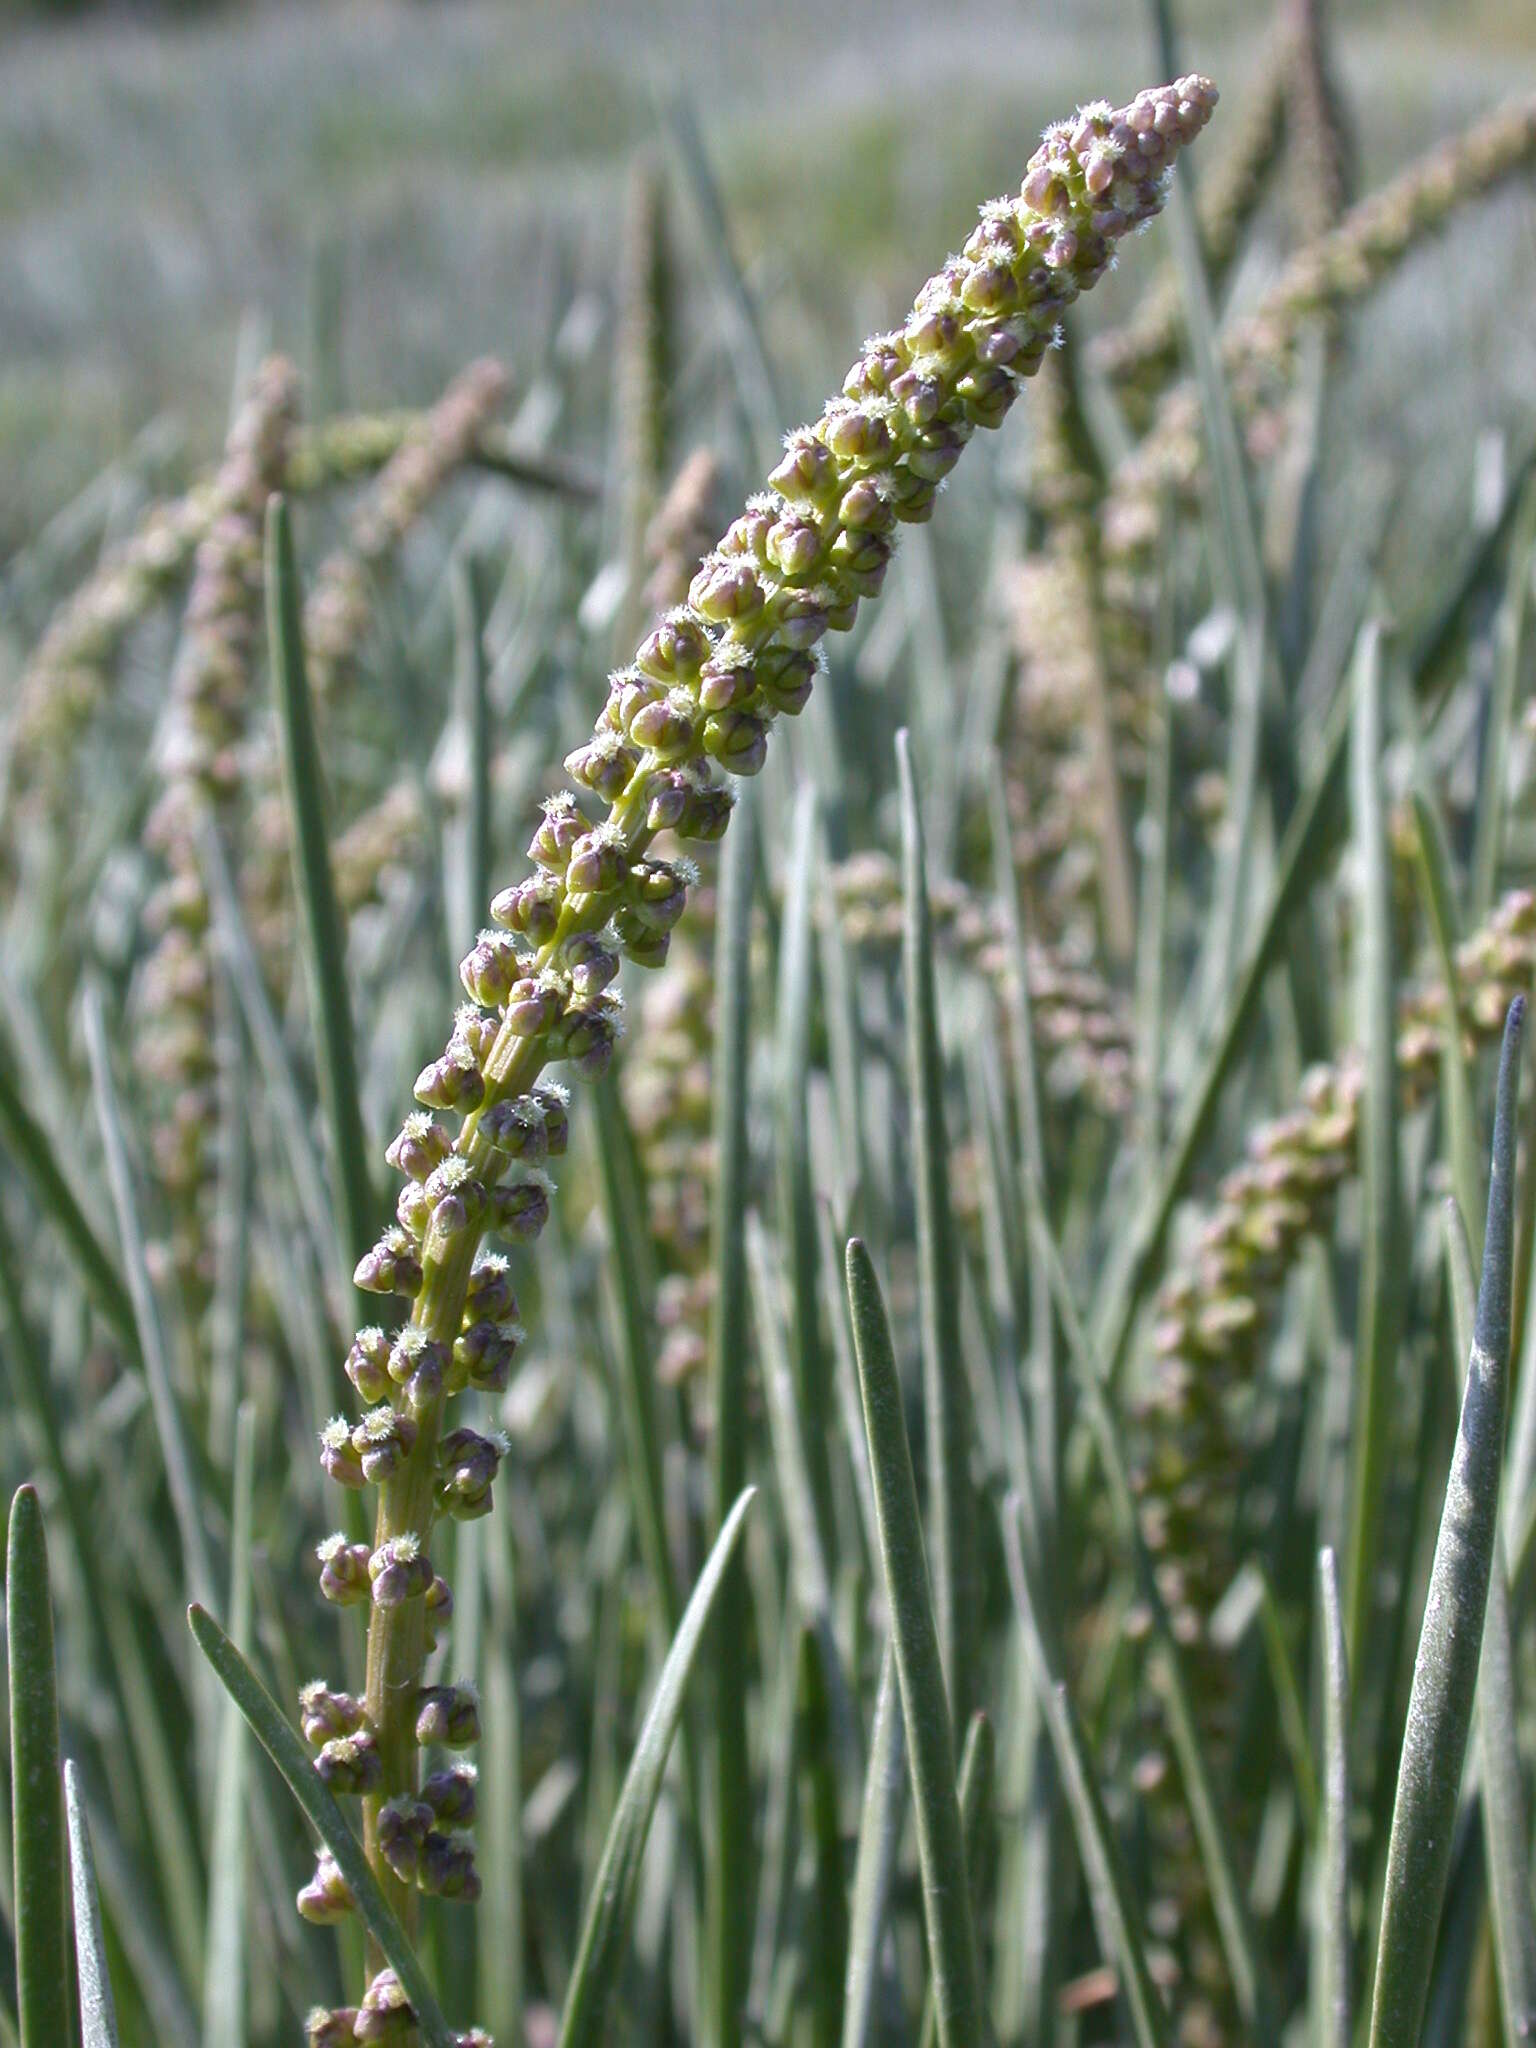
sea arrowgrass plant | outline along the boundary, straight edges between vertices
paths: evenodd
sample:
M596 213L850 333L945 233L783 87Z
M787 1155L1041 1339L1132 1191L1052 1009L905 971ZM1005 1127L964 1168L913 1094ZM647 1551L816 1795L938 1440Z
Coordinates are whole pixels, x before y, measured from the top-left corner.
M997 426L1050 344L1063 309L1104 273L1116 240L1155 213L1171 160L1206 125L1217 95L1207 80L1192 76L1114 109L1101 102L1048 131L1016 198L991 204L962 252L923 288L905 325L870 342L821 420L789 437L782 462L696 575L688 596L615 676L593 740L566 760L573 781L608 812L595 826L572 794L551 799L531 847L536 872L494 899L494 919L462 963L468 1005L416 1086L422 1111L406 1120L388 1155L405 1179L395 1223L357 1265L357 1287L411 1304L403 1329L362 1329L346 1361L365 1416L326 1427L321 1462L339 1485L380 1489L373 1543L330 1537L320 1550L325 1597L369 1609L366 1691L359 1697L316 1680L304 1693L304 1724L330 1792L362 1797L366 1854L386 1901L408 1930L421 1892L474 1898L480 1885L465 1830L474 1813L473 1776L456 1762L420 1781L421 1750L470 1748L480 1735L476 1693L462 1681L423 1685L425 1659L452 1602L428 1548L439 1520L485 1514L505 1443L467 1427L445 1428L446 1403L463 1388L503 1389L520 1335L506 1260L478 1256L487 1233L526 1243L540 1233L550 1208L545 1163L566 1151L565 1096L540 1077L551 1061L594 1075L608 1064L621 1019L613 984L621 958L659 965L686 900L690 870L650 852L659 832L709 842L725 832L733 797L722 777L758 771L776 715L799 712L813 685L817 641L852 624L861 598L878 592L899 525L928 518L942 482L977 426ZM409 1997L377 1954L358 2006L314 2015L311 2041L393 2039L411 2029ZM937 2000L941 2042L970 2040L979 2019L973 1944ZM323 1860L300 1905L322 1923L346 1916L352 1899L335 1866Z

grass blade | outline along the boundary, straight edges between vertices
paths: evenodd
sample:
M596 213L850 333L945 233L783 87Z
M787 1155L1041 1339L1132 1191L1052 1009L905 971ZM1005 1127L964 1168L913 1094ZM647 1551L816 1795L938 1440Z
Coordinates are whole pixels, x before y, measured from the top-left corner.
M281 738L284 781L307 980L336 1197L337 1249L344 1282L349 1287L352 1268L372 1241L380 1218L371 1180L359 1096L347 978L345 932L331 874L322 772L304 658L301 596L289 508L279 495L268 504L266 523L266 572L268 635L275 705Z
M86 1044L109 1179L138 1330L138 1343L182 1549L187 1585L194 1598L202 1600L212 1592L214 1576L190 1442L174 1387L162 1324L149 1271L126 1132L112 1075L105 1014L99 988L87 989L83 1012Z
M1319 1870L1318 1911L1315 1933L1319 1973L1320 2040L1323 2048L1350 2048L1352 2029L1349 1826L1351 1797L1348 1752L1349 1683L1336 1554L1326 1545L1318 1554L1318 1575L1324 1649L1323 1778L1323 1847Z
M246 1880L246 1804L249 1744L245 1722L233 1699L226 1699L221 1717L210 1862L204 2009L205 2037L223 2048L242 2048L246 2038L245 1988ZM249 1654L252 1622L252 1595L250 1565L255 1429L255 1410L247 1400L240 1405L236 1424L230 1572L230 1638L241 1655Z
M1010 1581L1023 1628L1031 1670L1054 1749L1088 1884L1095 1925L1103 1955L1115 1968L1139 2048L1170 2048L1172 2035L1167 2015L1147 1965L1144 1934L1134 1896L1127 1882L1093 1772L1090 1754L1067 1689L1055 1672L1039 1625L1040 1605L1020 1539L1016 1503L1009 1502L1003 1517L1004 1547Z
M888 1642L883 1658L871 1734L852 1895L841 2048L867 2048L875 2022L886 1911L900 1844L906 1780L903 1724L894 1652Z
M1370 2034L1371 2048L1414 2048L1421 2028L1453 1843L1453 1829L1472 1712L1494 1546L1507 1388L1519 1046L1524 1016L1523 998L1510 1007L1500 1067L1482 1276L1461 1415L1418 1646L1391 1826L1378 1946Z
M978 1711L971 1718L959 1768L958 1798L973 1916L979 1918L978 1884L987 1823L990 1817L997 1745L990 1720ZM935 2048L937 2021L931 1986L926 2002L920 2040L921 2048Z
M20 2048L57 2048L71 2038L67 1981L66 1851L60 1769L60 1743L53 1623L45 1529L36 1490L25 1484L13 1498L8 1529L5 1594L9 1687L15 1943Z
M69 1760L64 1764L64 1787L67 1821L82 2048L119 2048L116 2015L106 1956L91 1842L77 1766Z
M958 1269L950 1197L932 940L922 829L909 734L897 734L903 849L903 958L909 1088L916 1190L920 1318L934 1596L942 1661L953 1723L959 1724L968 1714L977 1606L976 1530L970 1475L970 1403L960 1349Z
M1525 486L1511 536L1505 595L1498 618L1496 667L1493 691L1482 739L1483 758L1482 779L1475 812L1476 825L1472 862L1470 911L1479 921L1493 905L1507 804L1511 737L1527 640L1533 566L1536 562L1536 481Z
M723 1525L685 1611L662 1668L610 1826L566 2000L559 2038L560 2048L583 2048L606 2039L607 2011L623 1959L645 1845L673 1738L681 1718L687 1684L754 1494L750 1488L740 1496Z
M333 1795L317 1775L301 1741L250 1664L212 1616L195 1602L188 1610L189 1624L198 1646L337 1863L356 1903L365 1926L406 1992L427 2048L454 2048L454 2038L421 1965L381 1891L361 1846Z
M983 2037L985 2022L957 1796L951 1723L898 1376L884 1304L869 1255L859 1239L851 1239L846 1250L846 1275L878 1518L883 1571L907 1737L921 1867L924 1910L940 2043L946 2048L970 2048Z
M1457 919L1449 853L1438 813L1423 789L1416 789L1412 796L1416 828L1415 853L1439 971L1447 995L1442 1030L1441 1076L1450 1171L1462 1218L1469 1231L1478 1229L1483 1197L1481 1163L1477 1156L1472 1090L1461 1026L1462 1010L1455 952L1461 934ZM1481 1258L1480 1239L1474 1247L1473 1258Z

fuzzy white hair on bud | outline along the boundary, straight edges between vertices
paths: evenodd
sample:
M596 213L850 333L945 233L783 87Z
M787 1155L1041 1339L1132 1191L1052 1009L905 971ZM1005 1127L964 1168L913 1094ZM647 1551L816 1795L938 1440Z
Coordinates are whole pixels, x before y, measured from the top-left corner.
M346 1417L339 1415L330 1419L319 1432L319 1439L323 1447L330 1450L339 1450L351 1441L352 1426Z

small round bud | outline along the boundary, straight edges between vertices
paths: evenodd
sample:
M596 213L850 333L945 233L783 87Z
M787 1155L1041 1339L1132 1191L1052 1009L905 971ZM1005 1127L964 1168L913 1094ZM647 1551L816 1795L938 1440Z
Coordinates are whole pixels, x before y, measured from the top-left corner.
M534 1169L525 1180L497 1187L491 1191L488 1204L488 1228L517 1242L530 1242L537 1238L548 1219L550 1190L547 1182Z
M317 1547L317 1557L321 1567L320 1588L323 1596L334 1605L349 1606L367 1600L371 1594L368 1573L370 1549L366 1543L351 1543L339 1532L323 1540Z
M360 2005L354 2027L355 2041L366 2044L385 2044L407 2039L415 2032L415 2015L393 1970L385 1968L373 1978Z
M765 763L767 752L767 728L764 721L751 712L732 710L710 715L704 723L702 736L705 750L729 772L745 776L756 774Z
M481 932L475 945L460 963L461 982L472 1001L489 1009L497 1007L505 1000L508 992L521 973L523 964L514 940L504 932L487 930Z
M481 1894L481 1881L475 1868L473 1844L466 1840L434 1832L428 1835L423 1847L417 1881L423 1893L472 1904Z
M466 1113L478 1107L484 1098L485 1086L483 1076L468 1044L455 1037L438 1058L426 1066L417 1077L414 1092L418 1100L433 1107Z
M501 1255L487 1254L471 1272L466 1290L464 1320L465 1324L484 1318L516 1317L517 1303L510 1280L507 1260ZM540 1129L542 1138L542 1115L540 1115ZM531 1098L519 1098L526 1102Z
M301 1728L306 1740L316 1748L331 1738L356 1733L365 1726L366 1714L363 1702L351 1694L331 1691L323 1680L315 1680L303 1687L300 1693Z
M386 1157L391 1166L416 1181L424 1181L452 1150L450 1134L427 1113L417 1112L407 1117L401 1130L387 1150Z
M524 978L513 985L506 1004L505 1017L507 1025L517 1036L530 1039L542 1037L558 1022L563 1004L562 994L556 982L542 977Z
M709 652L710 640L702 623L683 610L668 615L646 638L636 656L636 666L648 676L665 685L693 682Z
M582 837L573 850L566 878L568 887L573 894L584 895L604 894L617 887L627 871L627 857L621 839L614 833L601 827Z
M418 1425L410 1418L385 1404L369 1412L354 1428L353 1439L360 1455L365 1475L370 1482L379 1483L391 1476L408 1457L416 1439Z
M360 1260L354 1272L354 1285L362 1291L383 1294L396 1294L412 1299L419 1292L422 1280L422 1270L417 1248L403 1229L397 1228L385 1232L375 1247Z
M466 1829L474 1825L477 1803L477 1774L473 1765L461 1761L430 1775L422 1786L421 1797L430 1810L438 1827L446 1831Z
M352 1440L352 1427L345 1417L337 1417L328 1422L320 1434L320 1462L328 1477L340 1485L351 1488L360 1488L366 1483L361 1460Z
M454 1346L454 1376L462 1374L465 1384L479 1391L495 1394L504 1393L509 1383L512 1363L524 1333L516 1322L496 1322L481 1320L462 1331Z
M560 794L546 801L543 816L528 849L529 857L543 867L556 873L563 872L572 848L589 827L570 794Z
M559 959L561 968L568 975L574 994L583 999L602 994L619 972L619 958L613 947L594 932L575 933L561 948Z
M328 1850L321 1850L314 1874L297 1894L296 1905L300 1916L313 1925L328 1926L339 1924L355 1910L355 1901L337 1864Z
M714 623L743 620L754 616L763 608L765 596L757 569L746 562L712 556L706 558L692 582L689 593L690 602L703 617Z
M492 1486L499 1464L507 1449L505 1438L485 1436L467 1427L450 1431L442 1440L439 1453L440 1473L437 1486L438 1505L459 1520L475 1519L490 1511Z
M383 1330L374 1325L358 1331L345 1361L345 1372L360 1397L365 1403L374 1404L386 1398L389 1391L388 1362L391 1348L389 1339Z
M437 1647L439 1631L451 1622L454 1609L453 1595L447 1581L439 1575L434 1577L424 1597L426 1645L429 1651Z
M508 1159L532 1165L541 1165L547 1154L547 1137L545 1119L537 1101L531 1094L503 1097L482 1113L478 1127L479 1134Z
M330 2009L317 2007L311 2009L306 2018L306 2048L355 2048L355 2025L358 2015L356 2008L349 2007Z
M440 1746L458 1749L474 1745L480 1738L478 1696L472 1684L460 1683L422 1688L418 1695L418 1708L415 1729L417 1743L423 1747Z
M563 1156L567 1151L569 1131L568 1091L557 1082L543 1081L532 1090L532 1097L544 1113L547 1151L547 1157L554 1158Z
M642 706L628 722L627 729L632 740L662 761L673 761L685 759L693 748L696 730L696 711L693 699L680 689Z
M422 1849L435 1818L433 1808L423 1801L405 1796L387 1801L379 1810L377 1832L379 1853L392 1871L403 1883L414 1883L418 1874Z
M735 802L733 793L722 785L698 781L691 786L686 807L676 826L679 836L706 843L717 841L724 836Z
M567 756L564 765L571 778L607 802L614 802L625 792L641 758L640 750L610 730L605 730L597 738ZM493 903L492 916L499 915Z
M382 1779L383 1765L372 1730L364 1729L355 1734L331 1739L322 1746L314 1761L315 1772L336 1796L360 1796L372 1791Z
M492 918L499 924L524 936L535 945L546 944L557 931L565 891L559 877L539 873L497 894L490 906Z
M369 1564L373 1605L382 1608L398 1606L411 1598L424 1596L434 1577L430 1562L422 1550L419 1538L412 1533L406 1533L388 1540L373 1551Z

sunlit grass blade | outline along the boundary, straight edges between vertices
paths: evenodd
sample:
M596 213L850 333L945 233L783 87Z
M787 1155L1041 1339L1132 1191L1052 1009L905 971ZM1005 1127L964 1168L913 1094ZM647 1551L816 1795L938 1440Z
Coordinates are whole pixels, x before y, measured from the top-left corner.
M1508 1018L1499 1074L1483 1267L1460 1421L1418 1646L1394 1804L1377 1950L1370 2034L1371 2048L1415 2048L1422 2022L1453 1843L1453 1829L1472 1712L1494 1549L1507 1391L1519 1049L1525 1006L1518 998Z
M58 2048L70 2038L65 1829L61 1780L59 1716L52 1607L45 1529L36 1490L28 1484L18 1490L11 1505L6 1556L5 1617L9 1691L13 1899L20 2048Z
M985 2024L956 1783L951 1721L898 1376L884 1304L867 1249L855 1238L846 1247L846 1273L880 1536L884 1582L899 1678L917 1830L930 1968L941 2048L970 2048L982 2038Z
M290 512L281 496L268 504L266 523L266 587L268 634L274 698L282 744L284 784L308 990L336 1201L337 1254L347 1284L355 1263L372 1242L380 1220L370 1172L359 1095L346 962L345 929L331 876L324 782L304 657L302 603Z
M1318 1555L1318 1579L1323 1642L1323 1807L1321 1849L1313 1939L1318 1979L1318 2010L1321 2048L1349 2048L1352 2037L1352 1995L1350 1901L1350 1858L1349 1681L1336 1556L1326 1545Z
M747 1114L750 1048L750 936L756 865L755 800L745 791L721 858L715 957L715 1018L712 1121L715 1158L711 1216L711 1258L714 1280L709 1339L714 1422L710 1477L712 1526L720 1529L747 1480L747 1341L749 1321L745 1252L748 1164ZM718 2048L739 2048L752 1923L752 1811L748 1744L747 1589L741 1562L731 1560L712 1635L713 1828L706 1847L709 2010Z
M992 1817L992 1800L996 1747L992 1724L984 1713L978 1712L972 1716L961 1758L957 1790L973 1918L980 1923L979 1879L988 1823ZM920 2048L933 2048L937 2038L936 2008L930 1986L920 2037Z
M906 1768L899 1686L893 1649L888 1641L884 1654L870 1740L851 1904L841 2048L866 2048L876 2022L887 1907L898 1854L905 1807Z
M1149 1971L1139 1910L1124 1871L1094 1775L1091 1756L1068 1691L1057 1673L1041 1631L1038 1589L1033 1588L1019 1533L1017 1503L1010 1500L1003 1510L1003 1538L1010 1580L1024 1631L1031 1671L1050 1735L1087 1882L1099 1942L1106 1961L1114 1968L1139 2048L1169 2048L1173 2038L1166 2009Z
M1533 1915L1532 1870L1527 1818L1529 1810L1517 1738L1518 1719L1510 1600L1502 1547L1494 1542L1475 1703L1482 1784L1480 1802L1495 1956L1507 2039L1514 2044L1536 2036L1536 1919ZM1458 1367L1471 1356L1474 1324L1474 1287L1467 1238L1453 1203L1448 1203L1447 1249L1452 1272L1453 1340Z
M246 1821L249 1739L244 1718L233 1698L226 1698L220 1719L214 1814L210 1855L204 2013L207 2040L241 2048L246 2039L247 1828ZM230 1566L230 1638L241 1655L249 1654L252 1626L252 1596L250 1566L256 1413L248 1399L239 1406L236 1424Z
M970 1469L971 1405L960 1348L958 1260L951 1207L931 923L922 826L910 739L904 731L897 736L903 848L903 974L906 1011L907 1057L918 1234L918 1271L933 1591L944 1675L954 1723L967 1718L973 1681L977 1604L977 1543Z
M1364 1238L1351 1439L1351 1501L1344 1590L1347 1639L1357 1671L1362 1668L1380 1532L1391 1417L1391 1390L1403 1290L1397 1280L1403 1235L1398 1182L1396 1023L1392 936L1393 905L1380 767L1383 732L1380 628L1368 621L1358 640L1353 676L1351 795L1359 901L1358 1012L1365 1076L1361 1121Z
M172 1378L164 1331L150 1273L127 1134L112 1072L105 1013L99 988L87 989L84 1006L84 1028L97 1114L138 1334L138 1344L181 1546L187 1587L195 1599L209 1596L215 1580L190 1438Z
M16 1064L8 1049L0 1062L0 1139L29 1183L44 1214L53 1222L92 1302L117 1337L133 1351L138 1346L133 1301L118 1266L87 1215L60 1166L60 1148L28 1111L15 1084Z
M188 1610L189 1625L201 1651L337 1863L365 1926L406 1992L427 2048L454 2048L454 2038L422 1966L383 1895L359 1841L333 1795L317 1775L305 1748L256 1672L213 1617L195 1603Z
M64 1778L79 2007L82 2048L118 2048L117 2021L97 1891L94 1857L77 1766L72 1760L64 1763Z
M1437 811L1422 788L1414 790L1412 798L1416 830L1415 854L1439 972L1446 991L1442 1029L1441 1072L1449 1163L1457 1199L1466 1229L1480 1233L1472 1251L1475 1259L1481 1256L1482 1171L1477 1152L1471 1083L1462 1035L1462 1007L1455 953L1460 936L1449 852Z
M690 1676L753 1497L749 1489L742 1494L724 1522L685 1611L663 1665L611 1823L564 2006L559 2037L560 2048L587 2048L608 2038L608 2007L617 1983L635 1907L637 1885L647 1837Z

